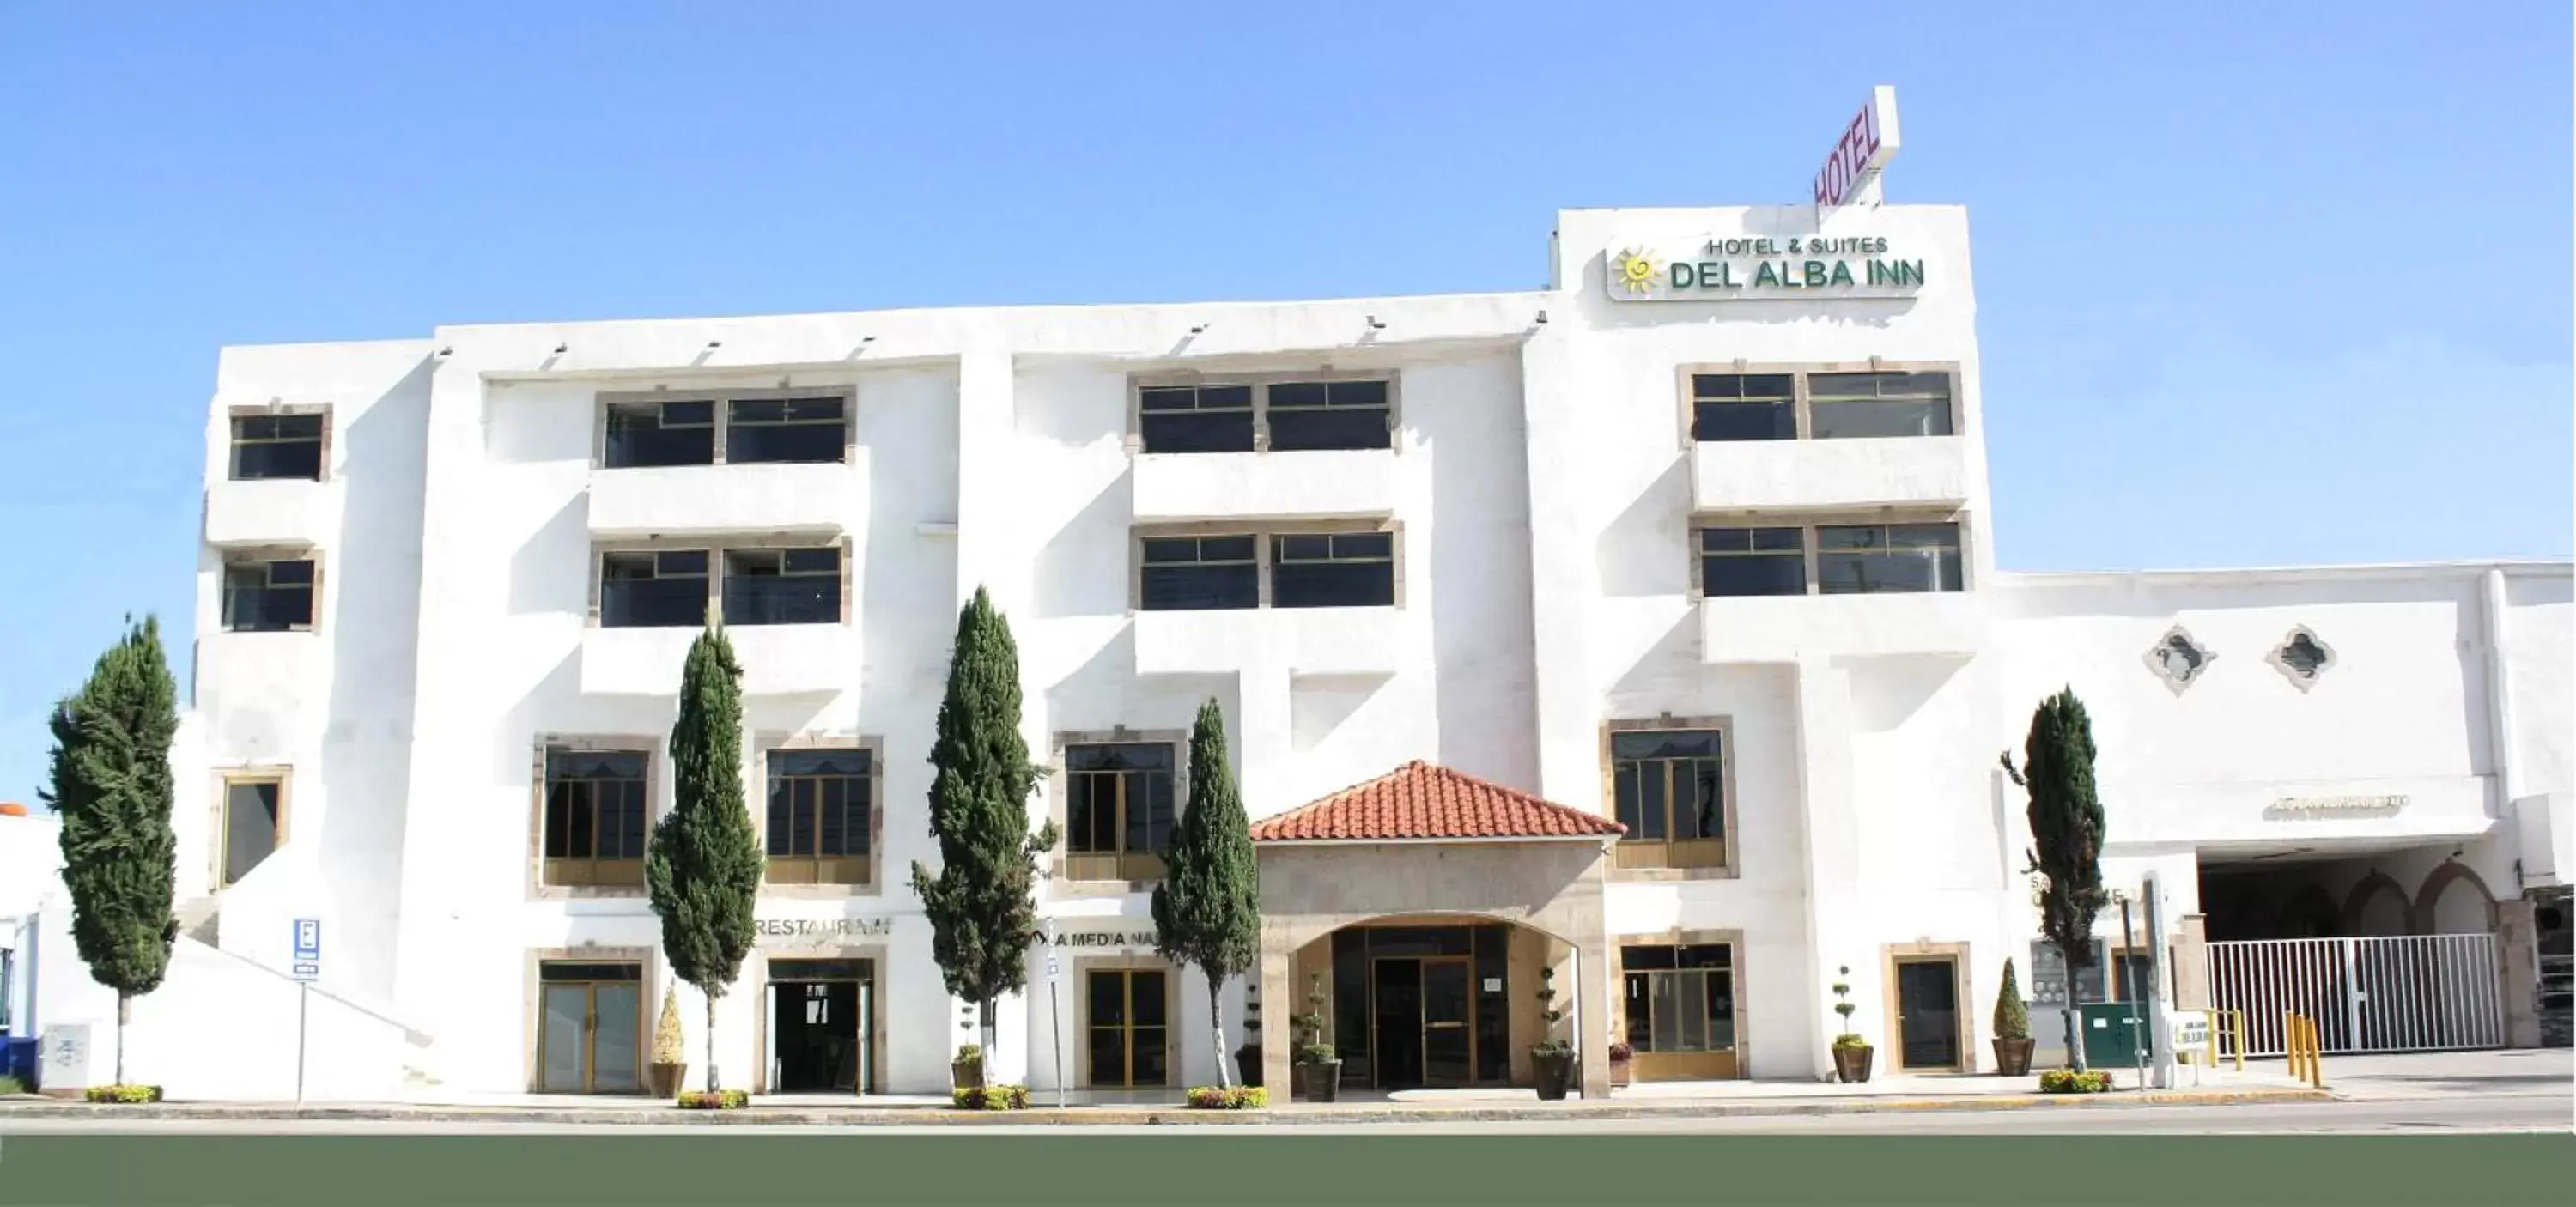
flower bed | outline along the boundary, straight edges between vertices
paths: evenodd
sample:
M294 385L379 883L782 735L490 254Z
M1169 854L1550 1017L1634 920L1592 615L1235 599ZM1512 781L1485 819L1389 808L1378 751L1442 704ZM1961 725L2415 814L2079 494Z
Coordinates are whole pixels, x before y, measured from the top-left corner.
M726 1110L741 1109L749 1106L750 1096L748 1091L739 1089L712 1091L683 1091L677 1096L676 1105L682 1109L705 1110Z
M1018 1110L1027 1108L1030 1102L1027 1087L1020 1085L994 1085L979 1087L961 1087L953 1090L952 1104L956 1109L973 1110Z
M2110 1074L2106 1071L2078 1071L2070 1069L2054 1069L2043 1071L2039 1079L2042 1093L2058 1094L2101 1093L2111 1090Z
M1241 1110L1265 1108L1267 1103L1266 1087L1244 1086L1234 1087L1200 1086L1187 1090L1187 1106L1192 1109L1213 1110Z
M156 1103L162 1101L163 1092L161 1087L153 1085L117 1084L91 1087L85 1091L85 1100L92 1103L118 1103L133 1104Z

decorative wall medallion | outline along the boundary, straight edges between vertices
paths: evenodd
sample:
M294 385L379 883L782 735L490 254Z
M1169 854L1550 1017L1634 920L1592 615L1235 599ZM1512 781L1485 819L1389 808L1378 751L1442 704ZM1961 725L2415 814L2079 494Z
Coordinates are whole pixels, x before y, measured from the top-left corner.
M2147 665L2178 695L2198 679L2215 659L2216 655L2197 642L2182 625L2176 625L2165 633L2143 656Z
M2303 692L2310 689L2326 669L2335 663L2335 656L2330 647L2305 626L2296 626L2270 653L2267 660Z

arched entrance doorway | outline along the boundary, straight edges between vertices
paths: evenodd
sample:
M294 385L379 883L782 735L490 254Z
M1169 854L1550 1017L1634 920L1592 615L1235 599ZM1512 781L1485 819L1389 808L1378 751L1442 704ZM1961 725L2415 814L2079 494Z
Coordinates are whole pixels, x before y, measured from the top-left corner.
M1328 1020L1345 1087L1394 1091L1419 1086L1528 1084L1533 1080L1530 1047L1548 1039L1573 1045L1575 1077L1586 1097L1609 1093L1610 977L1602 898L1609 847L1625 829L1614 821L1419 761L1251 827L1260 865L1263 1079L1274 1091L1289 1084L1298 1015L1321 1012ZM1538 994L1545 983L1564 1017L1552 1027L1544 1021Z
M1329 1030L1326 1038L1342 1059L1342 1082L1347 1088L1391 1091L1420 1088L1520 1085L1531 1082L1527 1049L1543 1028L1536 992L1545 980L1571 985L1575 948L1540 930L1480 915L1429 913L1379 918L1338 928L1300 948L1295 955L1295 1015L1321 1014Z

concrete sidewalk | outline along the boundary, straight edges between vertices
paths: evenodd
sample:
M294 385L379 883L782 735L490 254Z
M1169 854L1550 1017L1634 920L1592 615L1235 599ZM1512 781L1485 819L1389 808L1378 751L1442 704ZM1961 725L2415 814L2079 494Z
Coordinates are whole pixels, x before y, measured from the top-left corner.
M1257 1111L1191 1111L1175 1100L1094 1103L1056 1108L1044 1098L1024 1111L959 1111L942 1100L792 1096L758 1099L747 1110L682 1111L661 1100L517 1096L477 1101L309 1104L173 1102L144 1106L102 1106L34 1097L0 1101L0 1130L13 1118L91 1118L107 1126L117 1119L369 1120L426 1124L629 1125L1061 1125L1072 1126L1326 1124L1707 1118L1893 1112L2064 1109L2330 1100L2334 1095L2250 1070L2195 1088L2140 1092L2131 1088L2098 1095L2040 1095L2034 1077L1903 1078L1852 1086L1805 1082L1737 1082L1630 1087L1599 1101L1541 1102L1528 1090L1433 1090L1350 1098L1336 1103L1292 1102Z

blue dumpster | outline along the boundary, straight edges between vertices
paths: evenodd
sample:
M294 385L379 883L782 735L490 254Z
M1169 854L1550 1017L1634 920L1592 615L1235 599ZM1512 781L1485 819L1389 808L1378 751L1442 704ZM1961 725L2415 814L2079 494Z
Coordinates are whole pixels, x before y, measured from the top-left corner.
M0 1075L15 1079L25 1090L32 1091L38 1088L37 1075L39 1064L39 1041L37 1037L0 1036Z

